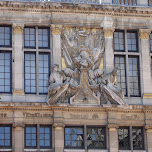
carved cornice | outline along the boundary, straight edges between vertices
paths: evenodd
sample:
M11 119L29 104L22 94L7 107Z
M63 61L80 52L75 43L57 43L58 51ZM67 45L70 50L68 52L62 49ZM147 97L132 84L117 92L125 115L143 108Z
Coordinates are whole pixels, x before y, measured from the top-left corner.
M13 27L13 30L14 34L22 34L23 33L24 25L25 24L18 24L14 23L12 27Z
M14 125L13 126L14 128L19 127L24 128L25 126L26 125L22 122L16 122L12 124Z
M52 35L61 35L62 29L62 25L55 25L53 24L51 25Z
M108 124L109 131L112 132L116 132L118 130L119 126L118 124Z
M140 38L143 39L149 39L149 34L150 36L151 30L149 29L141 29L139 30Z
M104 36L107 37L113 37L113 32L116 30L112 27L105 27L103 28Z
M24 90L18 90L14 89L13 91L13 95L25 95Z

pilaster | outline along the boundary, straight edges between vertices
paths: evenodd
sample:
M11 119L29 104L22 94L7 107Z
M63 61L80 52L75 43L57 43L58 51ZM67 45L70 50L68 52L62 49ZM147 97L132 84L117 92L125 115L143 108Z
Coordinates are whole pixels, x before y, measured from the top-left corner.
M109 143L110 145L109 146L110 152L118 152L118 148L119 150L118 145L118 125L116 124L108 124L109 134Z
M103 29L105 40L105 58L104 56L105 62L104 60L105 64L104 64L105 66L105 70L107 73L111 72L114 67L114 59L113 44L113 33L115 29L111 27L104 27Z
M24 95L24 74L23 76L24 72L24 60L23 56L24 58L23 49L23 31L24 25L22 24L13 24L13 42L14 46L13 63L13 95Z
M24 130L25 124L23 123L18 123L20 122L16 123L13 123L14 133L14 142L13 140L14 144L14 151L17 152L22 152L24 149Z
M140 29L139 31L141 46L141 61L143 72L142 71L143 75L143 87L142 85L143 91L143 103L145 104L149 104L147 99L152 98L152 85L148 85L151 84L152 84L151 69L150 64L151 66L151 59L149 55L150 53L149 45L150 47L149 40L149 36L151 32L151 30L147 29Z
M52 24L51 27L52 34L53 46L53 64L58 64L59 66L60 71L61 69L62 63L61 48L61 38L62 26L60 25L56 25Z
M151 152L152 150L152 125L146 125L145 127L146 131L147 141L147 152Z

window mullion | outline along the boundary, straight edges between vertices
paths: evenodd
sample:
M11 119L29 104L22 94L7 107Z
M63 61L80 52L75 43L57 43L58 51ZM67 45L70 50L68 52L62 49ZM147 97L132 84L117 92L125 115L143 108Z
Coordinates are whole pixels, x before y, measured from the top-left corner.
M87 127L88 126L84 125L84 146L86 152L87 150Z
M38 68L39 62L39 56L38 43L38 27L36 27L36 91L38 96L39 94L39 66Z
M129 73L128 60L128 49L127 36L127 30L125 30L125 47L126 57L125 55L126 63L126 77L127 91L127 96L130 97L130 93L129 88L130 88L129 81Z
M37 138L37 146L38 152L40 152L40 143L39 136L40 124L37 124L37 136L36 134Z
M130 135L130 146L131 152L133 152L133 143L132 130L132 126L129 127Z

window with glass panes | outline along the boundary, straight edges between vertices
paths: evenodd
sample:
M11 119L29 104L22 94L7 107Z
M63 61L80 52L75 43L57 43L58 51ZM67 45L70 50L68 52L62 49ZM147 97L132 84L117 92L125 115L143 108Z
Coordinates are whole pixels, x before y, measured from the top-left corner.
M88 149L106 149L106 129L105 127L91 126L87 126L83 127L65 127L65 139L64 144L65 142L65 148L70 148L74 149L81 148L83 149L85 147Z
M119 149L124 150L143 150L144 148L144 136L143 127L119 127L118 132L118 133Z
M24 32L24 66L25 70L24 75L24 79L25 85L24 83L25 89L25 93L28 94L47 94L48 90L49 81L50 69L50 56L51 52L50 47L50 32L49 28L45 27L25 27Z
M12 91L12 27L10 26L0 26L0 93L11 93Z
M114 53L115 57L114 61L115 67L118 67L117 80L118 78L118 86L122 89L125 96L140 96L140 73L139 68L140 63L139 61L140 53L138 49L138 41L137 37L138 33L133 31L126 31L128 30L122 31L117 31L117 29L114 33ZM126 42L127 43L122 43L122 42ZM122 48L124 49L119 49ZM121 40L120 38L121 36ZM122 46L123 44L123 48ZM116 42L118 43L115 43Z
M8 125L0 125L0 149L3 148L11 148L12 146L12 127Z

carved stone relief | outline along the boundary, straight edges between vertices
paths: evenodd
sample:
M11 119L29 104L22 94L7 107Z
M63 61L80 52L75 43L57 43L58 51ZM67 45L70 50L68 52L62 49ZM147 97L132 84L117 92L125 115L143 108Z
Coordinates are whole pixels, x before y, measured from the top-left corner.
M48 104L63 103L67 103L79 105L84 104L98 105L107 103L112 104L121 104L119 105L125 104L123 98L123 94L121 88L118 88L116 84L117 80L117 68L116 68L108 74L104 75L104 69L100 69L101 63L103 57L104 51L104 38L102 30L98 29L76 28L64 28L61 35L62 54L62 58L65 68L60 71L58 65L53 65L53 71L50 76L50 83L48 97Z

